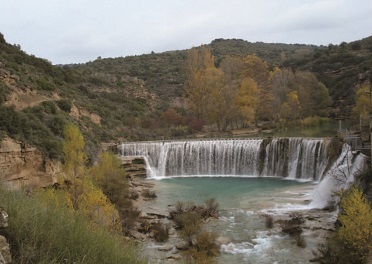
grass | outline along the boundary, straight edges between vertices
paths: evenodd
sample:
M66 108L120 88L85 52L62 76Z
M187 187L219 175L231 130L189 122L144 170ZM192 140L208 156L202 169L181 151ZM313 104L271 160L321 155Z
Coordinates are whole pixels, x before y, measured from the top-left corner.
M115 234L100 228L94 228L82 217L55 203L50 202L48 203L42 202L38 195L30 197L21 192L12 192L0 189L0 203L5 209L9 215L9 225L6 235L10 244L14 263L147 263L141 256L140 258L141 249L130 242L126 241L121 234Z

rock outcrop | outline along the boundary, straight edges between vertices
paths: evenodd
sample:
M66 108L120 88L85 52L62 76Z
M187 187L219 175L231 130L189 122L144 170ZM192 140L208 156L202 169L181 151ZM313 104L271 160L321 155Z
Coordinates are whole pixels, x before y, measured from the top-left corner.
M36 148L27 146L22 143L16 142L9 138L5 138L0 141L0 182L4 184L7 187L13 189L18 189L23 186L27 186L32 189L53 185L56 174L60 171L60 163L49 159L45 159L41 151Z
M10 250L10 247L8 243L6 238L4 236L0 235L0 264L4 264L11 263L12 261ZM2 207L0 207L0 231L3 231L7 226L8 228L8 215Z

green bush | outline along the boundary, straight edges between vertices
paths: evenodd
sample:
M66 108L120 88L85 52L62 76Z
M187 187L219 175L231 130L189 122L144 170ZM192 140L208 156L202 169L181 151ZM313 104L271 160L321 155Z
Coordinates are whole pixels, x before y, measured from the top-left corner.
M54 84L47 80L43 78L39 78L36 82L37 85L40 90L52 91L56 90L56 86Z
M51 201L48 203L43 203L37 194L31 197L21 192L13 192L2 190L0 192L0 202L7 212L9 216L9 225L7 234L10 245L12 249L12 256L14 263L129 263L147 263L140 255L140 248L125 240L120 235L108 232L100 228L92 228L84 218Z
M310 116L312 117L308 117L302 120L301 121L301 126L308 127L320 126L330 121L328 118L321 117L317 116Z
M60 109L65 112L69 113L71 110L72 106L72 102L68 99L62 99L58 101L57 102L57 103Z

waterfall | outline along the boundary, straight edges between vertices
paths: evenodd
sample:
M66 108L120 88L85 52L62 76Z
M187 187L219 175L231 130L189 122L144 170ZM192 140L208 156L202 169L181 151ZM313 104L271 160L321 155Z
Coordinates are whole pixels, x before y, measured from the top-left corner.
M318 184L311 195L313 198L309 206L311 208L321 208L326 207L328 203L333 192L336 192L342 189L347 189L354 181L357 176L367 168L368 157L362 154L362 155L357 154L353 153L350 146L348 144L344 144L341 153L337 159L327 171L325 176L323 180Z
M185 141L159 142L145 142L123 143L120 148L120 154L126 156L142 156L146 160L150 177L173 176L204 176L208 175L225 176L274 176L305 180L320 181L334 161L330 159L326 149L331 139L284 138L276 138L272 139L203 140Z

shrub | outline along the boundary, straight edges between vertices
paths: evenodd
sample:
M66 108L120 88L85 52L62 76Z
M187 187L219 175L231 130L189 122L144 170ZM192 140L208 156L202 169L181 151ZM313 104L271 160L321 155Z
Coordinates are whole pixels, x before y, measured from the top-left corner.
M308 117L302 120L301 121L301 126L307 127L320 126L325 123L329 121L329 119L327 118L316 116L310 116L312 117Z
M217 202L216 198L208 198L204 203L206 207L206 215L207 217L212 216L217 216L218 214L219 203Z
M72 106L72 102L70 100L66 99L62 99L58 101L57 102L57 103L60 109L65 112L69 113L71 110Z
M274 223L272 215L265 214L264 216L265 220L265 224L266 228L270 229L273 228Z
M159 223L156 223L151 229L154 234L154 237L157 242L165 242L168 240L169 236L169 228L163 224Z
M0 190L0 200L9 216L8 238L12 251L12 256L14 263L147 263L140 255L140 249L133 244L125 240L119 235L105 230L99 227L94 228L80 215L73 212L51 200L46 203L41 201L38 195L31 197L21 192L12 192Z
M350 251L350 254L362 261L367 258L369 253L372 248L371 244L372 240L372 210L362 191L356 186L354 186L341 197L340 205L342 212L337 218L341 225L337 232L337 236L347 246Z
M196 244L195 246L198 251L206 252L208 256L212 256L214 257L218 255L219 253L219 248L215 242L217 238L217 236L215 233L203 231L196 235Z
M52 83L48 81L49 80L43 78L39 78L36 82L37 86L39 89L48 91L52 91L56 90L57 87Z
M284 232L292 236L294 236L298 234L301 234L302 232L301 224L304 223L304 220L301 214L297 212L293 212L289 215L290 217L290 219L288 220L284 220L280 222L281 227L283 232Z
M155 192L150 190L151 189L146 189L142 192L142 196L146 198L153 199L157 197L156 193Z
M192 240L200 231L201 226L202 222L202 217L199 213L192 211L188 211L183 213L176 216L174 220L177 224L181 230L181 235L183 239L189 243L189 245L192 245Z
M306 242L304 238L301 234L297 233L294 236L295 242L296 240L296 245L302 248L305 248L306 246Z

